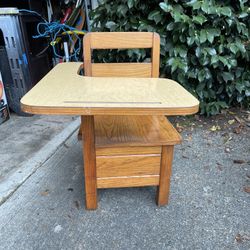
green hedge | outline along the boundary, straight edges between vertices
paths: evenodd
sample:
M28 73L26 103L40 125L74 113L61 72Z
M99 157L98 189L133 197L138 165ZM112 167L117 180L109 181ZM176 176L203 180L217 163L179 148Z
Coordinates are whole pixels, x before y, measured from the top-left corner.
M201 1L197 0L186 1L172 0L167 1L135 0L119 0L115 1L103 0L97 9L93 10L92 17L93 21L92 26L94 31L153 31L159 33L161 37L161 76L175 79L196 96L198 97L201 102L200 109L202 114L212 115L218 113L221 109L237 105L243 105L250 108L250 3L246 0L226 0L222 1L206 0ZM136 50L125 53L120 53L123 59L136 60L145 60L147 56L147 52ZM118 60L117 55L111 58Z

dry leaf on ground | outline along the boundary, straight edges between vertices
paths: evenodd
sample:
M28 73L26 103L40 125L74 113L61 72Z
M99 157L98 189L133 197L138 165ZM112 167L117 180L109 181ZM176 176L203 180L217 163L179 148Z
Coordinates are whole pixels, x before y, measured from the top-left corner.
M250 193L250 186L247 186L243 188L244 191L248 193Z
M243 160L237 159L232 161L236 164L244 164L246 162Z
M210 129L210 131L216 132L215 131L221 130L221 127L218 125L213 125Z
M49 194L49 190L47 189L39 194L43 195L41 196L47 196Z
M232 120L228 120L228 124L231 125L236 121L233 119Z

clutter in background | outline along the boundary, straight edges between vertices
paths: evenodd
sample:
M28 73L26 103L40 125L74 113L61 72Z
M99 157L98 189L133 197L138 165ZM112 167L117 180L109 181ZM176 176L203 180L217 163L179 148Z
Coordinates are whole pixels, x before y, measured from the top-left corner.
M37 24L41 21L41 18L36 15L25 14L21 14L17 8L0 8L0 35L2 39L0 37L0 69L4 83L9 106L11 110L20 115L26 115L21 111L20 100L23 95L29 91L47 72L51 69L52 65L49 52L43 50L47 47L47 42L45 38L39 40L31 38L36 31Z
M40 16L42 20L37 25L36 34L33 35L33 38L36 39L45 38L47 41L47 46L44 50L52 48L53 59L54 65L59 62L65 61L65 62L82 60L81 56L82 54L82 38L88 28L89 24L87 8L87 4L81 0L65 0L60 2L60 11L54 11L53 7L50 1L47 1L47 18L43 17L38 13L34 11L23 9L18 10L22 13Z
M0 73L0 124L1 124L9 119L10 115L9 116L9 111L7 101L6 94L5 96L4 84L3 84L1 72Z
M52 67L61 62L78 61L82 61L82 40L84 35L87 31L89 26L88 11L85 10L89 7L86 0L63 0L59 1L49 0L40 2L35 0L30 5L24 5L24 2L16 1L11 2L7 1L0 2L0 10L0 68L5 86L5 91L8 103L10 109L19 115L27 115L21 109L20 100Z

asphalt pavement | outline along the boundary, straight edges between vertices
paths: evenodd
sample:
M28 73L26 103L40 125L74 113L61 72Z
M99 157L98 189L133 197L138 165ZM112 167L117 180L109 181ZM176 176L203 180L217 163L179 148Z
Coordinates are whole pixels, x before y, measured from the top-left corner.
M173 165L173 172L171 180L171 192L169 205L158 208L155 203L155 187L137 188L109 189L98 190L98 209L94 211L86 211L84 205L84 188L83 165L81 142L77 140L76 132L63 142L52 156L37 168L0 206L0 249L125 249L212 249L250 249L250 195L248 190L250 183L250 134L247 132L239 134L230 134L230 138L225 139L224 131L212 132L201 127L197 127L192 131L183 131L183 144L176 147Z

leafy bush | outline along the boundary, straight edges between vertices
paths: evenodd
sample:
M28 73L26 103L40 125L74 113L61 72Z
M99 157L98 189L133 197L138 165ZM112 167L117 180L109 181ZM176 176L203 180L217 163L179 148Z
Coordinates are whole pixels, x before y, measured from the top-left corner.
M246 0L226 0L222 1L208 0L193 0L189 1L173 0L160 1L140 0L119 0L115 1L107 0L103 0L97 9L92 12L93 25L93 30L100 31L153 31L159 33L161 37L161 76L175 79L201 100L201 113L209 115L218 113L222 108L226 108L233 105L244 105L250 108L250 3ZM132 58L132 60L143 60L147 57L145 51L143 54L137 51L133 52L129 51L123 58Z

